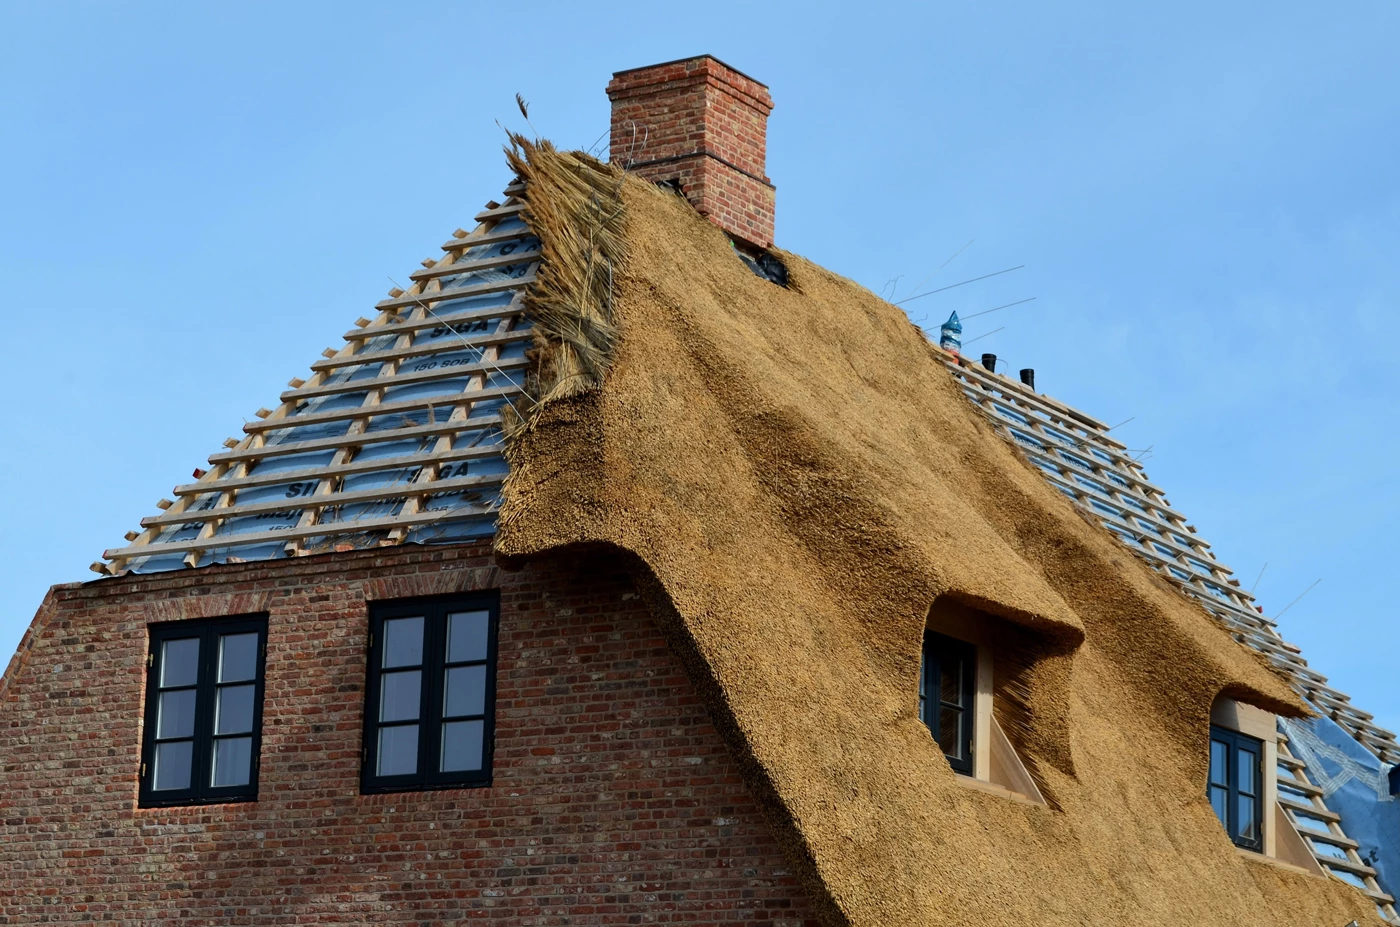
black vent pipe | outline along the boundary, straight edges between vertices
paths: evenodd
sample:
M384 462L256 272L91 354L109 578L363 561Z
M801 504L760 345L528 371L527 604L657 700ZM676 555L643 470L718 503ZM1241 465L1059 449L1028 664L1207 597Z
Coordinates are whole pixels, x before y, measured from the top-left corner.
M990 372L995 372L995 367L997 359L996 355L992 353L983 353L981 359L982 365Z
M1035 371L1031 368L1020 369L1020 379L1023 384L1033 390L1035 389Z

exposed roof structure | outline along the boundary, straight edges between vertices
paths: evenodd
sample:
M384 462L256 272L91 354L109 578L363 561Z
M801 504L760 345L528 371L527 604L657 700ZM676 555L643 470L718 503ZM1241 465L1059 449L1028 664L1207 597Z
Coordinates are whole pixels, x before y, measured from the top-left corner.
M175 501L162 500L160 513L142 520L141 531L128 534L129 546L107 551L93 569L102 573L147 572L400 543L447 543L491 535L505 466L501 443L502 414L519 401L532 325L522 311L524 290L535 278L539 243L521 217L520 185L506 189L504 203L489 202L472 234L460 230L441 247L447 254L409 275L413 286L377 303L373 320L361 319L344 335L345 345L312 364L309 379L293 379L273 410L261 409L241 439L229 439L194 482L174 488Z

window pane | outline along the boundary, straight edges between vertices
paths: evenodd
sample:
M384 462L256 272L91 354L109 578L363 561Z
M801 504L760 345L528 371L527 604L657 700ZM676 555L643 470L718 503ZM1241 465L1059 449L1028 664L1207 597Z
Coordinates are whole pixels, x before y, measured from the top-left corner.
M1228 804L1229 793L1227 789L1219 786L1212 786L1210 789L1210 799L1212 807L1222 824L1227 824Z
M948 654L940 654L940 698L943 702L953 705L962 706L963 662L956 655Z
M241 685L220 688L217 693L216 706L215 734L228 734L249 732L253 729L255 685Z
M192 737L194 732L196 697L196 689L186 689L160 693L156 737L160 739L167 739Z
M1251 751L1237 750L1237 759L1238 767L1237 774L1239 791L1251 795L1256 794L1255 782L1256 770L1256 757Z
M381 678L381 701L379 721L382 723L417 719L419 715L421 682L421 670L384 673Z
M466 715L482 715L485 709L486 665L469 666L449 668L446 672L446 682L443 713L445 717L456 717Z
M196 685L198 676L199 646L200 642L198 638L182 639L165 641L162 646L160 688L169 688Z
M1213 739L1210 743L1210 761L1209 782L1215 785L1228 785L1227 761L1229 752L1228 744Z
M258 641L259 635L255 632L220 636L218 683L255 680L257 669Z
M448 639L448 663L483 660L487 659L487 647L489 623L489 612L482 611L449 614L448 619L449 624Z
M1252 797L1240 795L1237 799L1239 838L1251 840L1257 839L1257 831L1255 819L1255 801Z
M482 768L484 722L479 720L472 721L444 723L442 727L442 741L441 772L478 770Z
M418 725L407 725L379 729L376 775L383 776L411 774L417 771Z
M422 663L424 618L415 617L387 620L384 623L383 667L416 666Z
M249 784L252 753L252 737L238 737L215 740L214 761L210 785L217 787L244 785Z
M961 730L964 712L960 709L941 707L938 740L941 748L945 755L958 759L963 759Z
M153 776L153 790L161 790L184 789L190 786L192 752L193 744L189 741L171 743L163 743L156 746Z

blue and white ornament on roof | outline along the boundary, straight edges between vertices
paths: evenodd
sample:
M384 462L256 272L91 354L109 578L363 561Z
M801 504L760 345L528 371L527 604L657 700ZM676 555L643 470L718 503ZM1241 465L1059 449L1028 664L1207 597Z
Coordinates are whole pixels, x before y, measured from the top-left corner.
M962 327L956 312L953 312L945 323L941 326L939 344L940 348L956 354L960 354Z

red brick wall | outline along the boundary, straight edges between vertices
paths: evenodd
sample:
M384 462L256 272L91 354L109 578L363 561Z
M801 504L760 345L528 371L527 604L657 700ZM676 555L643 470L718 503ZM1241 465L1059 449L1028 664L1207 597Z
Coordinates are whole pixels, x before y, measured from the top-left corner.
M682 923L798 925L815 917L680 664L614 558L584 554L536 564L514 574L495 570L484 548L374 551L59 587L51 594L49 619L29 640L0 701L0 924L55 922L276 924L489 922L494 925ZM358 790L368 600L499 586L501 603L495 772L491 788L363 796ZM270 615L259 801L199 808L136 809L147 623L154 621L264 609Z
M698 210L735 237L764 248L772 244L775 209L774 189L766 174L766 122L773 105L767 87L708 56L618 72L607 87L611 102L610 159L652 181L679 181L683 193Z

